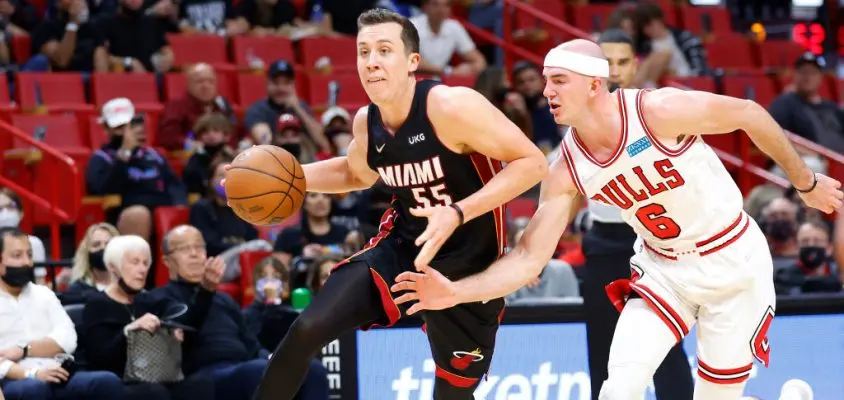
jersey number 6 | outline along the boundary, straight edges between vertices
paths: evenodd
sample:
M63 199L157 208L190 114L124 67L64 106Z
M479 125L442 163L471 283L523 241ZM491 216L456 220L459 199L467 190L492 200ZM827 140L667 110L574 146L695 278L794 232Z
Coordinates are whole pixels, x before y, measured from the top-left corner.
M639 208L635 214L640 223L656 237L663 240L673 239L680 235L681 229L674 220L666 216L666 210L661 204L653 203Z
M452 198L446 193L442 193L445 189L445 184L441 184L430 187L419 187L411 189L418 207L429 208L435 206L449 206L452 202ZM430 191L430 196L427 195L426 191Z

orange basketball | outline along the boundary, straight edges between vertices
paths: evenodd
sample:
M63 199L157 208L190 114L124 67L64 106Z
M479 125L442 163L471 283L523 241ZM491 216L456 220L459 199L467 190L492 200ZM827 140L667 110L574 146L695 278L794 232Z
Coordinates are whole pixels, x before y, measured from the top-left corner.
M225 191L229 205L240 218L254 225L273 225L278 224L298 211L302 205L305 197L306 183L304 172L298 160L291 154L282 148L270 145L260 145L244 150L235 158L226 174L225 181Z

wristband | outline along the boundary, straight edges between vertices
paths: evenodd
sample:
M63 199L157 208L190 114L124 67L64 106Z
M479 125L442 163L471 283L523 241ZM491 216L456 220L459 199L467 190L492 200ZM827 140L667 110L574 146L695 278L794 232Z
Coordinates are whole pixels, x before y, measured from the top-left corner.
M26 371L25 376L26 379L36 379L36 376L39 371L39 368L31 368Z
M459 225L463 225L464 223L464 214L462 210L456 203L454 203L450 204L451 209L452 208L456 211L459 217Z
M817 175L818 174L813 174L814 179L812 184L808 189L802 190L796 187L794 187L795 190L800 193L808 193L812 191L816 188L818 182Z
M75 32L77 32L79 28L79 26L77 23L71 22L66 25L66 31Z

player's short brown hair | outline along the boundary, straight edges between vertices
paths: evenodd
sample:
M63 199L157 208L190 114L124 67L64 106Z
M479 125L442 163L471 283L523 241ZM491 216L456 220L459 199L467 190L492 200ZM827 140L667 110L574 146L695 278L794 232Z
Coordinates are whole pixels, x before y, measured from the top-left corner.
M401 38L407 54L414 53L419 53L420 41L418 31L409 19L393 11L382 8L375 8L364 12L359 16L357 21L358 29L368 26L390 23L395 23L400 25L402 29L401 34Z

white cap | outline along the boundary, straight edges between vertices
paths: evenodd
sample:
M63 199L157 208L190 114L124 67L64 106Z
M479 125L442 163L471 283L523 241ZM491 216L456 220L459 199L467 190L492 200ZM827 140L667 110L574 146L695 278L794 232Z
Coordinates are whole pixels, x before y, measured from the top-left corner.
M113 128L130 123L135 115L135 110L131 101L126 98L116 98L107 102L102 108L102 113L100 119L100 123L105 123L108 127Z
M350 113L343 108L338 106L332 106L322 114L321 119L322 125L326 126L334 119L340 117L348 121L351 119Z

